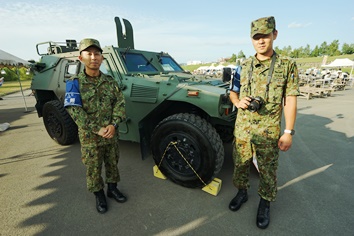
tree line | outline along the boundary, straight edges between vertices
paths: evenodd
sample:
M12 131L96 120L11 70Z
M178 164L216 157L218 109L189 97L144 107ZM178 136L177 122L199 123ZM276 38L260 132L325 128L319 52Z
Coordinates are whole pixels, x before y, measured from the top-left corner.
M327 55L328 56L337 56L345 54L354 54L354 44L350 44L344 43L340 50L339 40L335 40L329 44L325 40L320 46L316 45L314 49L311 49L310 45L307 44L305 47L295 48L294 49L290 46L286 46L281 49L277 46L274 48L277 53L286 56L293 58L301 58L318 57ZM232 55L228 62L235 62L237 58L246 58L246 57L242 50L237 54L232 54Z
M0 72L1 70L0 78L4 77L4 81L17 81L20 76L21 81L22 80L28 80L32 78L32 73L26 73L28 72L28 68L24 67L25 66L18 67L11 65L6 65L0 64Z

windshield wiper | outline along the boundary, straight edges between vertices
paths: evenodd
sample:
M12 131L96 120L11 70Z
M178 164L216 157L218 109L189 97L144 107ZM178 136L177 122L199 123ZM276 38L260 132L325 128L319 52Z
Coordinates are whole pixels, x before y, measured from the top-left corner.
M145 67L146 66L150 65L153 60L153 58L152 58L146 63Z
M130 47L127 47L126 49L122 54L123 59L126 60L126 55L127 53L130 49Z

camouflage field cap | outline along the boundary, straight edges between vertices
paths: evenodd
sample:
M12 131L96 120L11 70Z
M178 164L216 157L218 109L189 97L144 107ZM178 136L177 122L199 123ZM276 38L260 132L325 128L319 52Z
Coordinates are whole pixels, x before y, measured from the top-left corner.
M256 34L268 34L277 28L276 27L275 18L272 16L268 16L270 17L265 17L252 21L251 26L251 35L252 39Z
M95 46L97 48L102 52L103 51L98 40L90 38L84 38L86 39L82 39L79 45L79 50L80 52L86 49L91 46Z

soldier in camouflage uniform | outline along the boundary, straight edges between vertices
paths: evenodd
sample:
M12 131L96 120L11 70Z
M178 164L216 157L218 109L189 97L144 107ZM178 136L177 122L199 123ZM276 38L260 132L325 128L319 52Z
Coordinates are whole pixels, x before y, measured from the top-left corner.
M229 205L230 210L237 211L248 199L247 190L249 186L249 174L253 156L255 156L258 164L260 181L258 191L260 198L256 223L258 227L264 229L268 227L270 220L270 202L276 200L277 186L277 180L276 173L278 165L279 150L286 151L291 147L296 117L297 97L299 95L297 66L294 61L276 54L273 48L273 42L277 37L278 33L276 29L274 17L264 17L251 22L251 38L256 54L243 62L242 69L240 74L235 74L230 94L231 101L238 109L237 118L234 131L235 141L233 152L234 165L233 183L238 188L238 192ZM284 109L285 127L284 132L281 136L281 117ZM260 101L252 99L258 97ZM259 109L250 109L259 106Z
M87 187L89 191L94 193L96 197L96 208L99 213L105 213L108 209L104 190L104 182L101 175L102 165L104 162L106 175L106 182L108 186L107 192L107 196L113 198L119 202L124 202L128 199L117 189L117 184L120 180L118 165L119 156L118 135L118 126L125 118L125 102L124 97L113 77L105 74L100 71L100 66L103 60L102 50L98 41L94 39L83 39L80 43L79 48L80 54L79 59L85 66L84 71L70 79L78 84L81 104L65 104L65 106L78 127L81 146L82 160L86 167L86 171ZM69 93L68 88L69 81L67 81L67 94Z

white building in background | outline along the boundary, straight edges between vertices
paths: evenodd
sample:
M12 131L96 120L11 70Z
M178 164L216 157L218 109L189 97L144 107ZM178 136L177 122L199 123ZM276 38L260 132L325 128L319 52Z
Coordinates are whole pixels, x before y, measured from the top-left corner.
M201 61L189 61L188 60L187 65L198 65L204 63Z

